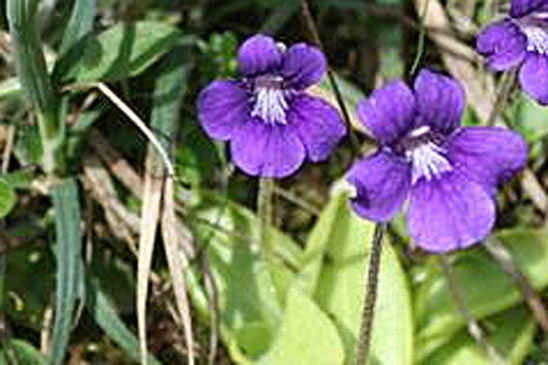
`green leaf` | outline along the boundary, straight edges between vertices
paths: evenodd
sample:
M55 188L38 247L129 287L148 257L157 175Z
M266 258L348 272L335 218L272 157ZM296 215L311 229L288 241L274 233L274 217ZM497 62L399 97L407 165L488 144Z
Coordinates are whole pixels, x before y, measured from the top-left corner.
M539 140L548 135L548 113L544 107L533 100L523 92L517 100L512 107L508 111L510 116L509 120L513 127L525 137L528 142L534 142Z
M347 197L343 194L338 194L331 198L330 202L324 209L309 236L307 241L303 259L303 264L299 272L295 282L301 289L305 293L312 295L316 292L318 282L326 253L330 242L338 239L337 234L341 234L335 224L341 208L347 201Z
M294 287L289 292L281 326L277 334L272 347L269 351L258 363L264 365L298 364L333 365L344 364L345 357L343 344L333 323L311 298Z
M456 257L452 265L452 269L463 295L468 309L474 317L480 319L505 310L524 300L511 279L504 272L500 265L479 246ZM418 335L418 340L421 345L420 350L421 358L449 340L452 335L466 324L464 319L452 301L445 278L438 267L437 263L433 262L428 266L428 272L416 290L416 319L419 328ZM534 287L539 290L545 288L548 284L548 245L548 230L525 230L519 229L497 233L497 238L501 240L512 255L518 267L526 276Z
M58 62L55 74L64 81L73 78L79 82L102 81L115 81L138 75L177 44L183 41L182 33L175 27L161 22L146 21L118 24L106 30L94 37L84 39L71 49L63 59Z
M484 328L487 328L488 334L485 340L498 351L509 364L522 364L527 356L532 344L536 330L535 322L527 309L521 305L493 317L486 318ZM451 365L469 364L469 365L489 363L484 350L468 333L466 330L461 330L452 338L450 342L443 346L422 362L422 364Z
M74 179L68 179L62 181L53 187L52 196L55 213L56 235L56 245L55 250L57 267L56 284L56 297L55 318L50 353L52 364L61 364L64 359L72 326L73 314L83 275L81 261L80 209L79 204L78 189Z
M271 227L270 238L277 255L265 261L259 246L260 239L259 220L250 210L212 194L206 194L201 204L196 207L189 218L189 224L200 247L204 247L209 255L211 270L217 286L222 338L231 351L233 357L242 349L248 357L256 359L268 348L281 320L283 305L294 274L286 266L299 267L302 253L297 245L289 238ZM201 294L190 281L190 292L196 306L203 309ZM257 339L250 338L252 333L260 333L261 337Z
M10 360L17 364L32 365L47 365L48 363L45 358L40 352L40 351L30 344L22 340L14 339L7 341L6 349L0 348L0 364L3 364L3 359L9 359L7 365L12 363Z
M72 13L64 33L60 49L59 54L64 54L67 50L81 39L93 29L93 22L97 12L96 0L76 0L73 7Z
M95 278L88 278L87 289L86 306L92 316L99 327L105 332L107 336L125 351L131 359L137 362L140 361L140 353L138 341L136 337L126 326L117 313L116 309L102 289ZM159 361L149 354L148 363L155 365L160 365Z
M347 364L354 364L357 339L362 312L369 245L374 231L374 224L359 217L351 210L347 199L333 196L324 214L330 217L329 221L320 220L320 224L329 227L329 242L323 258L323 264L315 296L321 308L333 318L344 342L347 355ZM413 332L412 311L406 276L389 242L385 239L381 261L378 294L376 306L376 314L373 327L372 354L379 364L411 364L413 359Z
M16 195L14 190L11 185L9 185L7 181L1 178L0 179L0 219L8 215L15 205L16 201Z

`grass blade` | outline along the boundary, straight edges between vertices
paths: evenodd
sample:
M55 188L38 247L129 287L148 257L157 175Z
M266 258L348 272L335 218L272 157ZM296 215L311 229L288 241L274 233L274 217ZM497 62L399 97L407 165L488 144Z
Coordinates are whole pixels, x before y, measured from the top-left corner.
M107 335L112 340L125 351L132 360L139 362L140 358L139 343L136 337L126 326L117 313L115 308L94 278L89 278L87 287L88 299L86 304L90 314L94 317L95 321L103 330ZM149 354L147 358L148 363L154 365L160 365L159 361Z
M73 179L67 179L54 186L52 192L52 197L55 211L56 233L56 242L55 252L57 265L56 284L56 302L55 319L50 352L51 362L55 364L62 364L68 344L75 304L79 294L79 283L82 278L81 251L80 212L77 185Z
M73 7L72 13L64 33L59 52L62 55L72 46L76 43L92 30L93 22L97 12L96 0L76 0Z

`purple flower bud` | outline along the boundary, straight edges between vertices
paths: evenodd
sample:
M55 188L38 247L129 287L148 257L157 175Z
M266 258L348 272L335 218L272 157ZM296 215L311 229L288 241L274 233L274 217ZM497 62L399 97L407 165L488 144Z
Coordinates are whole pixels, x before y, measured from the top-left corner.
M542 104L548 104L548 0L512 0L509 16L503 20L491 24L484 29L478 37L476 47L479 53L485 56L490 67L496 70L503 71L519 67L519 80L522 88L532 97Z
M238 50L238 64L242 78L237 81L222 80L213 82L201 92L198 101L198 112L202 126L210 137L231 142L231 153L233 162L247 174L256 176L282 178L293 174L302 164L306 158L314 162L325 160L346 133L346 128L337 110L324 100L309 95L304 91L308 87L319 82L326 71L326 61L324 55L315 47L302 43L296 44L286 49L278 44L270 37L262 35L255 35L244 42Z
M362 123L374 134L380 145L376 153L356 163L348 173L348 181L355 186L357 194L352 200L352 205L358 215L374 221L389 221L405 203L409 199L408 224L410 234L419 246L430 252L444 252L473 245L488 235L495 222L495 196L497 185L510 178L525 165L527 157L527 146L519 134L507 129L495 127L460 127L465 101L464 91L454 79L423 69L415 81L413 91L403 81L395 81L372 93L369 98L359 103L357 112Z

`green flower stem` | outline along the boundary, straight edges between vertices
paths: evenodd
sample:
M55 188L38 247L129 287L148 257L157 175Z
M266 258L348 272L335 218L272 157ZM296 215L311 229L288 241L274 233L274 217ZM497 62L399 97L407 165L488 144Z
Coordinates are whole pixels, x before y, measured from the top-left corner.
M274 180L267 178L261 178L259 181L259 187L257 199L257 207L260 220L260 240L262 247L262 251L268 260L271 251L271 244L269 236L269 227L271 223L272 215L272 200L274 188Z
M32 105L36 110L38 123L43 150L43 167L46 172L59 174L63 172L65 165L63 149L64 141L64 125L60 117L60 108L59 99L54 90L47 68L41 44L38 37L35 18L39 0L7 0L7 14L11 36L15 52L15 57L18 77Z

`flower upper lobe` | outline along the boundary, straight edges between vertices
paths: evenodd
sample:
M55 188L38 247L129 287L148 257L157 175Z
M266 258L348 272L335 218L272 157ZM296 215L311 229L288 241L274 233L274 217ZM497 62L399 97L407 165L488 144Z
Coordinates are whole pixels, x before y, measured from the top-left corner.
M304 43L297 43L285 51L270 37L263 35L255 35L244 42L238 50L239 71L244 77L239 81L216 80L200 93L198 104L199 117L204 130L213 138L231 141L231 150L233 162L247 174L265 177L285 177L295 172L307 158L312 161L321 161L326 159L346 133L346 128L337 110L328 103L305 93L306 88L320 81L326 70L326 61L324 55L316 48Z
M444 252L469 246L484 238L491 230L495 221L495 209L494 194L497 185L512 176L525 164L527 153L525 144L520 136L506 129L484 127L460 128L460 121L465 103L462 88L454 80L424 69L416 78L413 92L401 81L394 82L374 92L370 98L360 103L358 113L362 122L371 129L381 145L377 153L355 164L348 174L348 181L356 186L357 196L351 201L355 211L361 216L376 221L389 221L401 207L405 200L409 198L408 224L410 233L419 246L431 252Z

